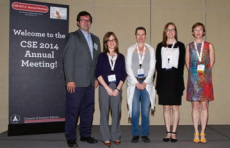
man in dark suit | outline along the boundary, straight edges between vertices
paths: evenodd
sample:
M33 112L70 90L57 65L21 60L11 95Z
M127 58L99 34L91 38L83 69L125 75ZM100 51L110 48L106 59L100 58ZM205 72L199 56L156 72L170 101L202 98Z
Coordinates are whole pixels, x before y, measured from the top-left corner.
M98 85L98 81L95 78L95 69L98 56L101 51L100 41L98 37L89 32L90 27L92 22L92 17L87 11L83 11L78 14L77 19L77 25L79 28L77 31L67 34L65 41L64 56L64 69L66 80L67 91L66 92L66 113L65 130L65 134L67 141L68 147L78 146L76 139L76 123L78 115L80 115L80 126L79 124L80 131L81 141L85 141L89 143L97 143L98 141L91 137L91 131L94 108L95 89Z

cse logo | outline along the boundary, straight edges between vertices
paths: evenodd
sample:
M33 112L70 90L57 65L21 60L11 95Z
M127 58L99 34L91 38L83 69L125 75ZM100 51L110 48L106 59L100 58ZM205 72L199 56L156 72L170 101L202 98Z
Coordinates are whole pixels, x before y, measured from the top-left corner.
M36 41L21 41L20 46L24 48L37 48L37 46L38 42Z

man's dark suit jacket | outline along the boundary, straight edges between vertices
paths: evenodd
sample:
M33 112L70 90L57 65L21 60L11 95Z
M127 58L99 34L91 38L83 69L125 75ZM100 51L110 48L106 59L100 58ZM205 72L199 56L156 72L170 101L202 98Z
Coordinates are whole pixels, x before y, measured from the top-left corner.
M64 68L66 80L66 82L75 82L76 87L86 87L90 85L91 83L94 87L95 75L95 69L97 61L98 55L100 54L101 50L100 42L99 38L91 33L91 36L93 44L93 58L92 60L89 48L89 47L85 38L84 35L80 29L77 30L77 31L67 34L65 41L64 58Z

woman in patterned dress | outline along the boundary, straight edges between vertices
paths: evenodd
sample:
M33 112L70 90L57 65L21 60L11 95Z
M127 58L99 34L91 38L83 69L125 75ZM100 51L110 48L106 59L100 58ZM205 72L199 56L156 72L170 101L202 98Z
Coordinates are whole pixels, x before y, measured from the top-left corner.
M195 38L195 41L188 44L186 48L186 66L188 70L188 75L187 92L186 99L192 103L192 115L195 133L194 131L194 137L193 141L196 143L206 143L207 141L205 137L205 130L208 118L208 109L209 101L210 101L214 100L212 80L212 69L215 61L214 48L212 44L203 40L203 36L205 35L205 27L202 23L198 22L199 23L195 23L192 27L192 34ZM199 134L198 126L200 121L201 125L201 130Z

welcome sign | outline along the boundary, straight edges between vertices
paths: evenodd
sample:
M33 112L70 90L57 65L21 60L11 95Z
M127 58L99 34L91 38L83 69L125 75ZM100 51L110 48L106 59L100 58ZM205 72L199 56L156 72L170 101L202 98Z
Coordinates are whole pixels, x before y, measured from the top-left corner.
M62 61L62 57L64 46L63 41L64 43L65 36L68 32L68 20L69 6L65 5L28 1L12 0L10 2L10 27L9 34L10 32L9 49L9 118L8 135L34 134L39 133L61 132L64 131L65 111L65 85Z

